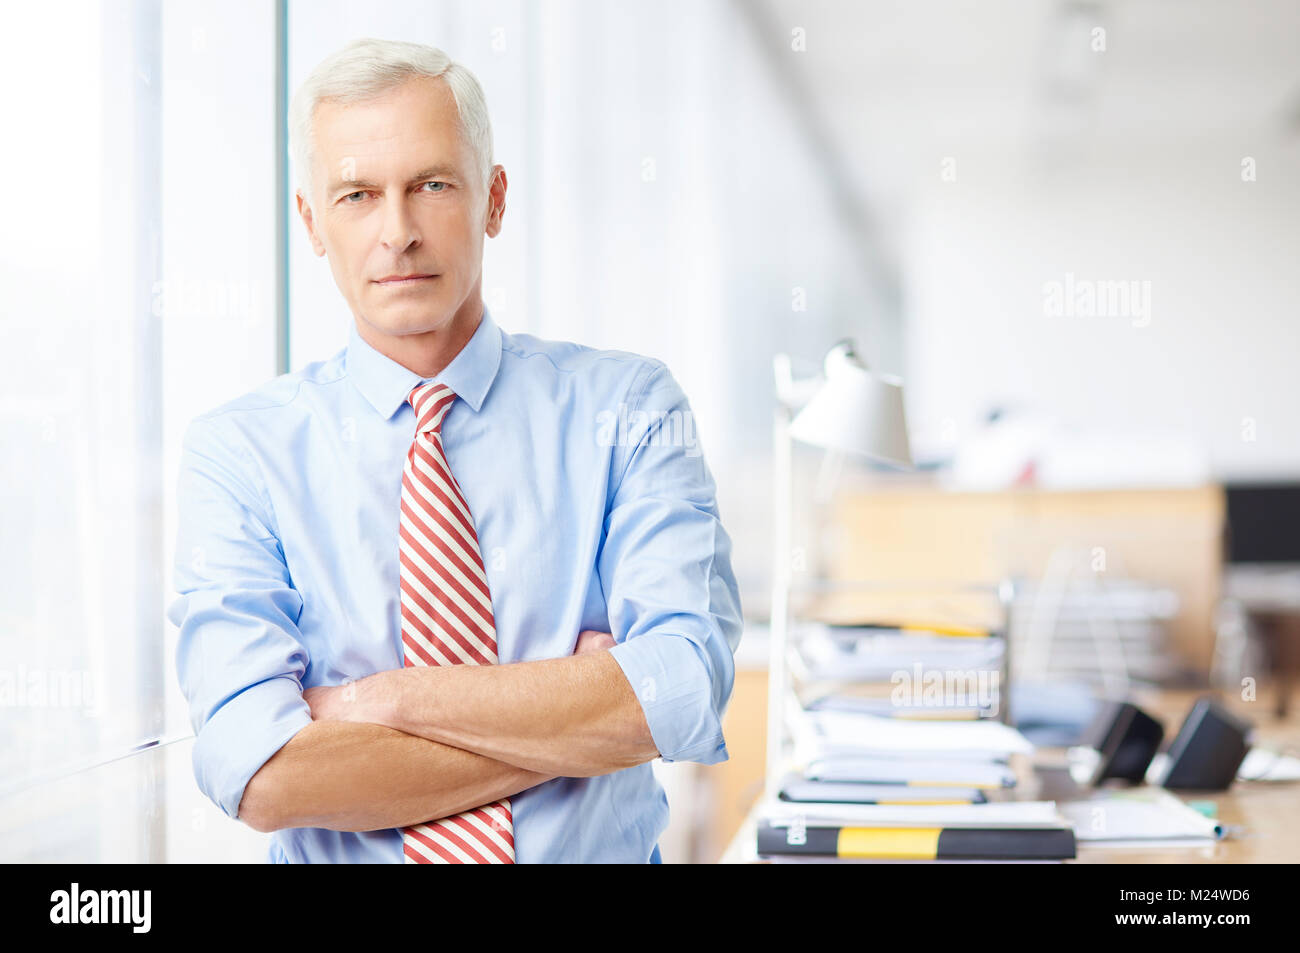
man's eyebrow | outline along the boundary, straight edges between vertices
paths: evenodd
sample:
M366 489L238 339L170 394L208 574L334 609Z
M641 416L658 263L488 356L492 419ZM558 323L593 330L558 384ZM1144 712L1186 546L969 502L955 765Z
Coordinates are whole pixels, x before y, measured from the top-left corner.
M438 177L458 177L454 166L439 164L427 168L418 172L409 179L407 184L411 184L431 178ZM378 184L369 181L353 178L332 182L329 188L329 193L332 194L343 188L374 188Z

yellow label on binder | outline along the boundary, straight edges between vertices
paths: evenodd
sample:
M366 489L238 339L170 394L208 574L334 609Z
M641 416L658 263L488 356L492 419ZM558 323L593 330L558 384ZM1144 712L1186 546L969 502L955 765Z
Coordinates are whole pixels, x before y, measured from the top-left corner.
M936 858L940 828L876 828L846 827L840 829L837 842L837 857L850 857L894 859L932 859Z

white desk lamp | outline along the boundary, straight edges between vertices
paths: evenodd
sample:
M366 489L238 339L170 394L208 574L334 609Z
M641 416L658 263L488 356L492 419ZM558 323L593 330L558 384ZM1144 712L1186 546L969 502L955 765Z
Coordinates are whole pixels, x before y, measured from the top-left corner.
M871 373L855 352L852 340L840 342L828 352L824 364L825 378L795 382L787 354L774 357L777 403L774 424L774 560L771 602L766 793L774 798L778 792L784 761L784 741L787 692L786 652L788 640L792 518L792 440L904 467L912 465L904 408L902 382L899 378Z

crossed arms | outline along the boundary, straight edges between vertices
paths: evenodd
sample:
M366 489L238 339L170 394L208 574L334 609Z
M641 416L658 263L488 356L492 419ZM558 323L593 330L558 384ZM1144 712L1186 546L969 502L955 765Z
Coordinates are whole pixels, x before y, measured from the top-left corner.
M304 693L314 719L260 768L245 788L237 817L263 833L288 827L319 827L350 832L407 826L485 804L558 776L593 776L640 764L659 756L643 711L622 670L606 650L615 643L608 633L583 632L572 657L490 666L417 667L382 672L346 686L308 688Z

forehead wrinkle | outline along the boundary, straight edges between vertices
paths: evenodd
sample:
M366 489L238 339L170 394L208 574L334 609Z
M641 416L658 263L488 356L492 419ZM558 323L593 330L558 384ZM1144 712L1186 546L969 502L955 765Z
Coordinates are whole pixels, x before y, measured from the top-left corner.
M353 139L340 143L337 148L329 151L338 153L332 160L337 164L351 159L358 163L369 161L382 161L406 151L421 150L424 154L424 160L418 163L420 169L435 166L457 167L456 157L437 154L442 143L438 137L422 136L407 142L400 141L398 133L382 139Z
M331 130L323 136L318 124L317 161L324 162L327 183L340 186L353 182L372 183L381 177L375 167L405 154L420 155L420 160L409 165L410 180L417 178L416 172L441 167L446 175L462 180L474 177L469 171L474 165L471 146L466 140L449 90L440 82L435 95L440 103L414 123L384 108L392 105L400 98L395 95L383 95L362 103L342 104L337 101L322 103L323 110L316 117L318 123L324 118Z

